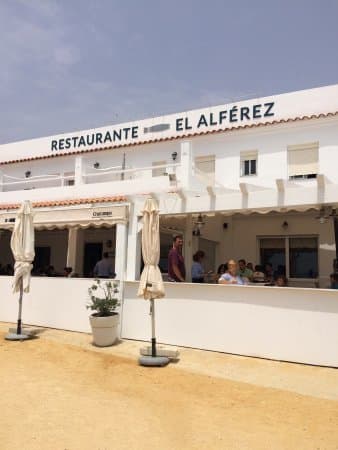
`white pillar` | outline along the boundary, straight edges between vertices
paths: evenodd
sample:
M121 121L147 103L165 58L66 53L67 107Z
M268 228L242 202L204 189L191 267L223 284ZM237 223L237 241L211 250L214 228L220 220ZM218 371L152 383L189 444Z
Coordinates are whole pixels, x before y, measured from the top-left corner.
M83 184L83 158L79 156L75 158L75 185L78 185Z
M182 187L189 188L192 182L193 160L192 143L189 141L185 141L181 143L181 166L180 170L181 172L180 179Z
M193 229L192 219L192 215L188 215L186 219L186 224L184 234L184 256L186 271L186 280L187 282L191 282L191 269L192 265L193 247L193 237L192 233Z
M127 223L118 223L116 226L116 237L115 260L115 265L116 279L123 282L125 278L126 265L127 251Z
M78 229L77 227L73 227L68 229L68 239L67 260L67 264L66 262L67 267L72 267L73 271L74 272L78 272L77 270L77 266L76 262L77 262L78 240Z
M4 191L3 190L3 184L4 178L3 173L0 169L0 192Z
M141 235L140 233L138 216L137 212L138 208L134 205L130 205L129 223L128 232L127 260L126 280L134 280L139 279L140 274L141 252Z

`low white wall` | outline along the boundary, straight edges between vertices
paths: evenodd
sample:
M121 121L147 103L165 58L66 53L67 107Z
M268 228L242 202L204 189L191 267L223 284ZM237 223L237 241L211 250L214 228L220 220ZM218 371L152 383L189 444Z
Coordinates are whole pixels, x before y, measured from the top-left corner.
M338 291L315 289L183 284L165 283L167 298L156 301L156 329L158 342L237 354L312 364L338 367ZM84 332L90 332L88 317L89 313L85 307L87 300L87 290L91 283L89 279L32 278L31 293L24 296L23 313L23 323ZM151 326L149 312L149 302L136 297L138 282L125 282L122 327L122 338L150 340ZM17 295L13 296L10 289L11 277L0 277L0 321L16 321L18 308Z
M156 322L157 338L159 342L223 352L319 365L338 366L338 291L317 289L211 285L166 283L166 298L156 301ZM149 340L151 331L148 302L136 298L137 282L126 282L122 336L127 338Z

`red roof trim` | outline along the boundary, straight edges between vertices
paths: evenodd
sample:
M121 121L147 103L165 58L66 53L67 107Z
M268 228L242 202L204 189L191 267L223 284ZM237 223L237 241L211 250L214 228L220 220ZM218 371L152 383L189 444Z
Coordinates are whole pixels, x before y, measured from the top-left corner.
M115 202L113 203L121 202L125 202L127 201L126 197L120 196L113 197L93 198L88 198L65 200L57 200L36 202L32 202L32 207L40 207L65 206L85 204L92 203L102 203ZM0 204L0 210L7 210L18 209L20 205L19 203L15 204Z
M148 141L143 141L135 143L121 144L120 145L103 147L84 150L80 150L72 152L60 154L54 154L14 160L11 160L0 162L0 166L3 165L25 162L36 160L64 157L81 154L90 153L109 150L118 148L142 145L175 140L189 138L197 136L218 133L223 133L246 129L255 128L259 127L300 121L330 117L338 115L338 111L335 112L323 113L316 115L305 116L287 119L283 119L267 122L233 127L229 129L218 129L206 131L202 131L194 133L171 137L160 138Z

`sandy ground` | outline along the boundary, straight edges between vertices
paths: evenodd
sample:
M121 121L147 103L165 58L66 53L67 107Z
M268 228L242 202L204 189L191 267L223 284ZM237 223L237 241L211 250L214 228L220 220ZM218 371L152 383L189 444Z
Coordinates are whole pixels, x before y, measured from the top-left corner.
M163 368L144 368L137 365L137 353L142 343L128 341L107 349L99 349L90 345L90 335L45 329L37 339L24 342L10 342L3 339L8 324L0 324L0 353L1 375L0 398L0 450L20 449L93 450L154 449L158 450L175 449L237 449L264 450L338 449L338 370L254 359L188 349L180 349L180 361Z

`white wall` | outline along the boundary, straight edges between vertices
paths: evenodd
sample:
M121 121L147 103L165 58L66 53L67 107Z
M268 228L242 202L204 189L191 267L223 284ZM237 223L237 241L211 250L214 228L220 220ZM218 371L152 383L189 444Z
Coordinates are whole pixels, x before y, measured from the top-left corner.
M338 313L338 291L292 288L284 288L185 284L165 283L167 297L156 301L156 326L158 342L237 354L319 365L338 367L338 329L337 325ZM87 300L87 290L91 283L90 279L80 279L32 278L31 293L24 295L23 306L23 320L25 324L37 325L74 331L89 332L88 312L85 307ZM151 332L148 302L136 297L138 282L125 282L122 327L122 337L128 339L149 340ZM17 295L12 295L10 286L13 277L0 277L0 321L16 322L18 308Z

